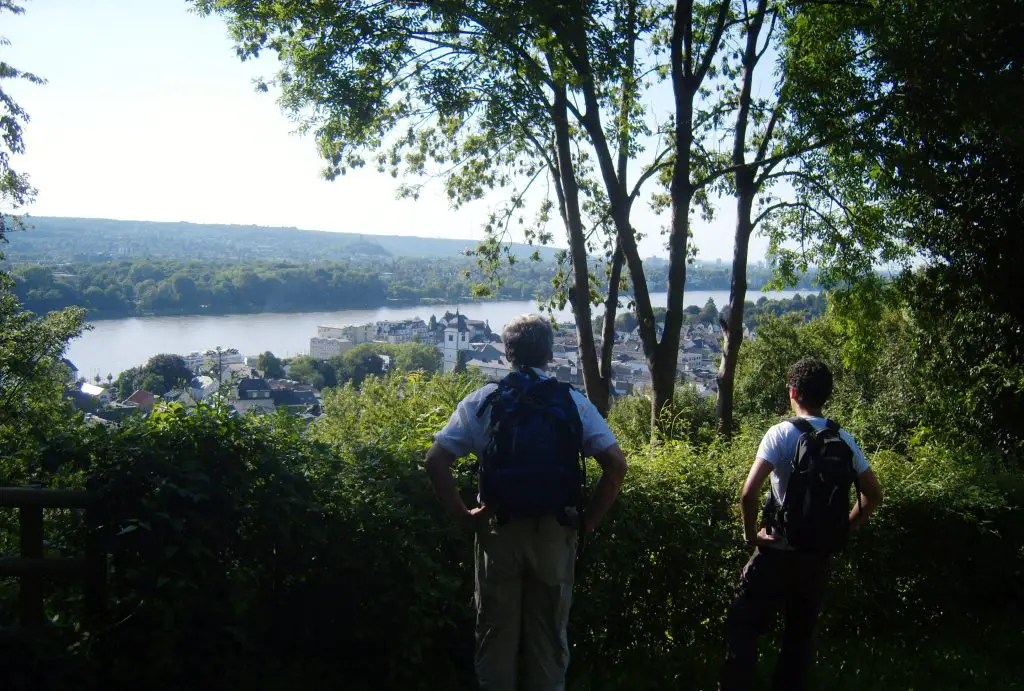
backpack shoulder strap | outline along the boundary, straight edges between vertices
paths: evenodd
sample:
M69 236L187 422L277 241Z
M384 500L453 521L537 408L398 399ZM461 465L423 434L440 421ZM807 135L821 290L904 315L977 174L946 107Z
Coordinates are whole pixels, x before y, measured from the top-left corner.
M814 428L805 418L795 416L785 420L789 423L793 425L803 434L815 434L816 430Z
M826 424L825 429L826 429L836 434L840 433L840 425L833 420L829 419L826 419Z
M582 450L583 424L580 413L573 395L576 390L570 383L558 382L558 387L563 397L564 403L566 407L566 414L569 421L574 430L575 436L577 437L580 448L581 458L582 456Z
M516 373L511 373L501 380L496 382L496 388L488 394L480 406L475 417L481 418L484 414L493 404L496 399L505 391L512 389L518 389L522 385L518 381L513 379Z

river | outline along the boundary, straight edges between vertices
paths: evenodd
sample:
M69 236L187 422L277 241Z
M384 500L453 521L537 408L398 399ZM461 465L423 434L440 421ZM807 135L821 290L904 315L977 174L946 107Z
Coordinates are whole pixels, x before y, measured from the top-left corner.
M537 303L533 301L488 301L449 304L301 313L263 313L239 315L147 317L95 321L92 328L70 344L67 356L79 369L81 375L90 378L97 374L104 377L144 363L153 355L166 352L183 354L215 347L236 348L244 354L256 354L269 350L281 357L307 354L311 337L316 335L316 326L323 324L353 324L420 317L427 322L432 314L439 316L457 308L472 319L487 320L492 329L498 330L514 316L537 311ZM703 306L710 297L719 308L728 303L728 291L695 291L687 291L685 303ZM806 295L814 291L785 290L765 292L751 291L747 299L755 301L763 295L769 298L791 297L799 292ZM652 303L658 307L666 305L667 293L651 293ZM560 321L572 321L572 314L568 308L556 313ZM603 307L596 307L594 315L603 313Z

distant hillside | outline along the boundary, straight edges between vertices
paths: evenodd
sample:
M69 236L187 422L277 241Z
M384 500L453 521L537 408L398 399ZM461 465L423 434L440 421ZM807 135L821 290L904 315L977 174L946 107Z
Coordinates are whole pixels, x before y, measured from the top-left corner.
M236 262L258 260L332 261L357 259L361 257L455 257L476 246L474 240L465 240L302 230L294 228L95 219L46 217L28 217L30 231L12 234L4 251L11 262L75 262L130 258L150 258ZM513 250L520 257L527 257L535 248L525 245L514 245ZM541 247L541 256L549 260L557 250Z

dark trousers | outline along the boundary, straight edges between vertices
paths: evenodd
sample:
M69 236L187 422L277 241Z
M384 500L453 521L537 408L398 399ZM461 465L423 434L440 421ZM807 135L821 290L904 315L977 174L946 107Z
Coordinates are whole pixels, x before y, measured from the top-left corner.
M779 612L783 611L785 624L781 651L771 686L774 691L800 691L806 688L808 674L814 658L814 634L827 580L829 557L765 548L757 548L742 572L735 600L730 609L726 623L727 652L721 678L720 691L749 691L754 688L757 657L757 638L770 630Z

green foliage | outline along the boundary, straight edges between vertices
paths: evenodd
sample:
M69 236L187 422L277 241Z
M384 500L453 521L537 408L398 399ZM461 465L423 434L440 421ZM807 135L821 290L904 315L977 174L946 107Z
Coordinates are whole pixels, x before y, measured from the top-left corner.
M763 321L786 314L798 314L806 321L823 315L829 301L823 293L804 296L797 294L793 298L769 299L763 296L755 302L745 302L743 324L752 330L757 328ZM695 305L690 305L684 309L684 324L691 325L701 324L718 325L718 312L707 308L714 305L713 300L709 299L710 306L706 303L703 309ZM616 315L616 331L630 332L636 329L638 322L635 312L625 311ZM665 308L655 308L654 313L656 323L663 324L666 312ZM594 321L595 329L601 330L603 324L603 316L597 316Z
M8 231L20 229L20 218L8 215L11 209L15 210L31 202L35 196L35 190L31 185L27 175L16 171L12 166L12 157L19 155L24 153L23 126L29 119L27 112L6 92L0 87L0 203L4 209L0 213L0 243L6 242ZM46 81L31 73L23 71L4 61L0 61L0 80L19 80L35 84L42 84ZM16 15L23 13L25 8L13 0L4 0L0 5L0 13L7 12ZM3 45L8 44L5 38Z
M443 356L440 350L434 345L415 343L402 344L397 347L387 349L387 353L393 358L393 367L398 370L409 373L418 371L433 374L441 371L443 364Z
M392 344L375 342L360 344L343 354L320 361L308 356L300 356L291 360L288 376L295 380L311 384L317 389L351 384L358 389L368 377L380 377L386 372L385 357L390 359L390 371L410 373L416 372L431 375L441 371L443 360L441 352L433 345L418 343Z
M193 686L196 678L230 680L239 672L229 668L257 646L274 645L284 633L275 625L282 624L284 585L307 579L320 524L310 483L302 476L300 461L325 460L323 450L305 442L283 416L272 427L253 420L232 418L222 409L199 408L192 412L173 407L157 411L147 420L134 420L97 441L88 475L108 498L112 561L110 588L115 600L111 620L121 622L95 643L94 651L103 662L103 678L107 683L182 688ZM215 672L208 667L212 655L226 663Z
M714 398L702 396L693 384L678 384L675 389L672 403L664 410L662 423L655 431L655 443L670 441L702 449L710 444L715 435L716 415ZM651 444L650 400L647 396L634 394L615 401L608 415L608 421L623 448L629 451L644 450Z
M434 259L446 260L462 254L468 247L464 240L396 235L366 235L344 232L313 231L278 227L140 221L123 221L107 219L33 216L31 222L33 232L18 236L11 247L11 258L19 262L56 261L63 263L109 262L135 258L184 263L195 261L204 263L278 261L305 265L311 262L347 262L385 264L397 258ZM519 244L511 250L523 259L538 249L543 259L550 262L555 250Z
M127 398L136 390L141 389L157 395L164 395L168 390L187 388L194 376L182 356L173 354L159 354L150 358L144 366L131 368L120 373L115 381L114 386L120 398Z
M418 373L408 375L368 379L361 390L353 387L338 388L326 393L323 400L325 418L314 429L314 437L339 447L357 449L362 446L380 444L397 453L415 456L426 452L432 441L433 434L441 429L459 401L484 383L481 378L469 375L445 376L430 378Z
M59 275L45 265L21 265L13 270L17 295L28 308L41 312L73 305L87 308L93 316L106 318L151 314L210 314L279 311L331 310L420 301L456 301L470 297L473 283L482 279L471 260L457 258L423 259L400 258L385 261L374 259L331 264L325 263L248 262L222 263L191 261L92 261L61 267ZM491 298L510 300L545 299L551 296L555 266L547 262L521 262L504 272L501 288L492 291ZM687 271L687 288L722 290L729 289L729 272L711 264L696 264ZM667 267L656 263L648 273L650 290L664 290ZM754 267L748 279L755 288L771 281L770 269ZM635 329L635 316L628 312L621 315L623 328L632 322ZM664 308L655 309L657 320L664 322ZM802 281L813 285L813 275Z
M144 373L157 375L161 380L162 391L151 391L160 395L173 388L180 388L188 385L194 375L186 364L184 358L179 355L169 354L159 354L150 358L143 369Z
M644 398L619 401L610 418L631 461L621 500L591 540L580 564L572 622L572 684L589 690L710 687L721 656L721 623L744 555L734 501L764 428L785 412L784 371L798 357L815 354L833 367L837 389L827 411L858 436L887 492L884 505L838 560L823 623L823 678L836 687L1004 688L1020 679L1019 584L1024 573L1021 467L1012 463L1022 440L1020 322L1013 262L1020 255L1012 185L1019 178L1018 6L930 1L924 4L810 5L792 18L810 53L787 67L813 78L791 94L797 107L820 97L819 120L881 133L872 148L859 141L827 163L837 188L856 189L862 231L892 208L904 240L925 254L925 269L905 277L910 303L884 300L886 290L838 294L824 318L805 323L811 305L784 316L765 305L758 315L758 336L741 354L737 390L738 431L730 442L711 439L711 404L690 388L679 389L652 443ZM47 662L64 668L68 688L464 688L472 673L471 539L445 521L422 471L423 454L460 399L482 383L468 375L429 376L438 360L422 347L367 346L327 364L297 357L291 371L326 386L353 381L324 394L325 418L308 428L285 415L237 418L221 407L165 408L116 428L88 427L61 402L57 357L82 324L76 311L34 318L4 286L0 308L0 470L6 482L95 488L104 492L109 571L110 625L87 633L77 628L79 596L66 584L47 586L47 611L53 621L36 651L65 651ZM509 183L500 166L522 165L515 175L537 175L530 154L496 144L519 140L534 121L510 122L507 103L538 104L512 89L525 75L501 73L507 53L481 51L478 36L460 36L444 5L368 5L209 1L201 8L233 8L232 30L244 55L255 55L269 41L284 57L285 105L298 112L327 93L316 133L332 175L362 164L359 149L372 149L420 103L401 92L412 68L442 119L402 140L380 166L424 171L428 161L466 164L447 189L458 203ZM311 276L289 265L244 266L201 273L157 260L117 265L134 292L92 283L75 287L36 267L19 270L19 284L36 305L57 305L78 289L91 303L182 310L218 294L223 308L247 310L287 303L288 286L320 287L325 302L344 294L340 286L374 288L358 299L416 295L357 267L318 267ZM849 238L827 231L819 248L847 275L863 273L864 257L890 250L884 232ZM49 554L78 555L93 525L68 511L48 513ZM483 12L533 51L555 39L515 20L525 9L489 2ZM419 63L408 30L424 28L428 36L468 42L450 61ZM166 388L178 380L178 363L166 358L121 375L119 389L141 380ZM891 94L885 119L850 114L841 94L859 99ZM480 111L459 85L498 75L501 89ZM4 96L6 146L17 154L24 115ZM612 22L594 22L598 56L623 49ZM458 484L467 498L473 493L472 458L457 465ZM7 676L38 660L6 652L0 671ZM10 552L16 529L8 512L0 516L0 546ZM17 601L13 589L0 583L0 614L11 620ZM553 51L551 70L561 80L574 73L569 57ZM712 23L711 4L699 4L700 44ZM4 174L5 193L29 193L24 179ZM424 372L380 376L384 354L397 370ZM668 14L656 9L642 17L653 28ZM626 111L617 132L629 131L629 97L621 97ZM604 199L592 191L589 211L600 215ZM693 319L718 317L707 305ZM336 39L351 51L338 60ZM582 8L608 13L616 4ZM595 58L599 71L616 62ZM615 83L600 71L596 84Z
M799 8L789 32L786 59L793 82L793 106L802 127L831 143L827 153L807 166L828 179L829 186L816 194L824 221L815 232L799 234L802 257L820 263L825 273L844 281L877 258L903 268L900 286L912 314L919 367L933 380L926 402L931 414L943 417L942 427L964 435L994 438L1001 453L1019 457L1024 449L1021 438L1024 344L1024 310L1018 297L1024 290L1024 277L1016 265L1024 251L1019 200L1024 194L1024 129L1014 110L1024 96L1024 54L1017 36L1024 26L1024 8L1011 0L977 3L928 0L914 3L808 4ZM860 219L853 233L839 233L831 221L851 213Z
M831 295L827 316L807 323L795 317L772 318L762 324L740 358L737 382L737 411L756 418L786 414L789 406L784 374L791 363L809 354L827 363L835 376L835 394L825 410L871 445L901 451L918 435L942 439L950 446L961 445L971 453L996 454L1005 464L1020 464L1024 434L1017 412L1024 379L1019 362L1003 351L992 353L984 337L999 338L994 332L1006 326L1005 322L977 323L972 320L973 311L936 316L927 306L933 298L918 292L898 292L881 285L865 294L859 291Z
M138 388L161 396L169 390L165 388L163 378L158 374L153 372L143 375L142 379L138 382Z
M145 377L142 373L142 367L133 367L119 373L114 382L114 389L117 393L117 397L121 399L127 398L136 390L141 387L142 381Z
M423 454L460 399L483 382L463 375L368 377L360 388L340 387L324 394L325 418L308 429L286 416L233 418L222 408L165 408L147 419L130 419L119 429L74 427L70 438L44 437L42 443L62 452L40 479L53 486L94 486L106 493L112 564L109 586L113 625L84 640L72 629L53 629L73 643L67 664L90 672L75 683L94 681L98 687L188 689L200 679L210 684L251 688L464 688L472 675L471 539L446 522L422 470ZM739 542L736 494L766 423L747 417L732 443L699 438L701 429L713 430L713 412L694 398L695 411L679 414L676 438L632 440L613 411L613 423L629 454L630 468L620 501L590 541L580 564L570 633L574 652L570 681L587 689L663 688L684 677L699 689L711 686L721 657L721 626L745 552ZM866 449L888 493L883 507L838 563L824 618L822 676L836 675L844 660L875 650L876 641L923 630L986 633L999 623L1022 573L1019 482L935 438L921 437L900 453ZM88 525L70 520L53 533L52 550L75 553ZM54 588L47 610L63 621L75 621L74 587ZM457 481L468 500L475 486L471 458L457 465ZM13 610L17 596L0 588L0 612ZM999 666L974 671L982 681L1005 671Z
M29 473L51 486L92 486L105 491L112 563L109 585L112 626L85 640L71 628L51 631L70 642L69 656L60 663L101 687L193 689L197 679L222 686L332 688L462 688L472 674L471 539L446 522L422 470L423 455L459 400L484 382L467 376L416 374L367 378L361 386L331 389L324 396L325 418L308 429L287 416L233 418L222 408L165 408L147 419L131 418L118 429L86 428L62 411L53 412L30 448L2 462L5 476L22 483ZM734 501L766 422L747 415L732 443L713 440L714 412L694 391L680 390L672 435L649 444L649 403L626 398L613 408L611 421L631 461L620 503L589 542L580 566L571 626L573 684L588 689L663 688L684 677L701 689L711 685L721 656L721 625L743 557ZM998 625L1024 571L1018 503L1023 484L975 454L919 432L898 453L864 445L888 495L882 508L839 561L823 624L822 676L898 632L968 630L982 636ZM72 519L55 523L50 549L71 554L81 547L87 525ZM52 589L47 610L64 622L76 620L74 586ZM458 483L468 500L474 487L471 457L457 466ZM0 614L16 607L14 591L0 589ZM638 406L641 433L630 434L628 409ZM999 666L974 671L982 680L1003 672Z
M717 322L719 317L719 313L713 299L709 298L705 305L701 310L697 317L697 319L700 323L713 324Z
M327 386L334 386L336 383L334 367L325 362L317 360L309 356L298 356L290 361L287 371L288 377L294 380L312 385L317 391Z
M918 328L912 334L921 375L930 385L924 403L935 419L935 427L943 429L951 441L961 437L983 439L1009 459L1024 463L1024 332L1020 315L1001 311L992 304L993 297L980 285L968 286L949 280L944 271L925 270L904 279L902 285L907 291L907 308Z
M368 376L381 376L384 371L384 361L381 355L382 348L375 344L368 343L359 345L347 352L343 356L331 358L325 364L333 369L336 383L342 385L350 382L354 386L358 388Z
M61 276L55 276L48 266L20 266L13 271L18 294L27 305L36 310L49 310L71 305L86 307L101 316L126 316L140 314L189 314L272 311L321 310L381 305L388 298L387 289L372 266L361 266L353 263L300 265L278 262L255 262L234 264L162 261L143 261L96 262L62 267Z
M811 338L810 329L801 329L799 321L795 317L770 318L761 324L756 338L747 343L741 353L737 368L736 389L736 411L741 415L782 415L788 410L789 400L786 388L786 373L789 366L800 358L812 354L820 359L823 355L805 342ZM835 374L835 363L825 360Z
M84 328L82 310L73 308L39 317L24 309L10 290L9 279L0 273L0 423L22 414L37 396L48 397L55 391L59 394L67 375L60 361L69 341L80 334Z
M257 361L257 368L265 377L272 378L282 378L286 375L282 361L278 358L270 351L266 351L258 356Z

